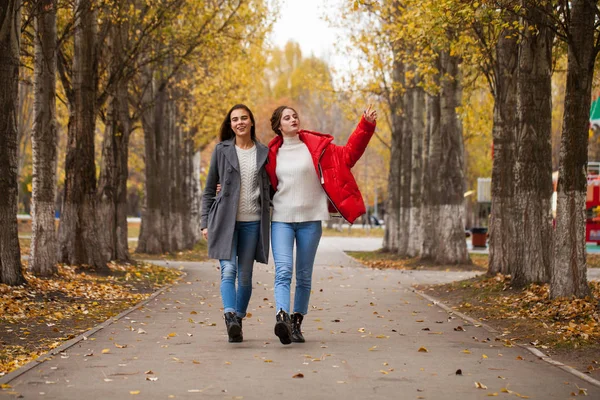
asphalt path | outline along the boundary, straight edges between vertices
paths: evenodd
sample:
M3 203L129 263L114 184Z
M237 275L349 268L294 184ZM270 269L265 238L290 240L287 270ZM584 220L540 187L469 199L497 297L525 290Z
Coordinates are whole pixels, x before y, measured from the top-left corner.
M33 368L26 368L1 379L11 387L0 392L0 397L32 399L301 399L486 399L492 396L540 399L569 399L584 392L592 399L600 399L600 387L551 364L482 325L442 308L434 301L414 292L412 284L453 281L473 276L472 272L434 272L367 269L347 256L342 250L373 250L381 244L380 239L324 237L319 249L313 279L313 294L303 328L307 343L283 346L274 335L273 265L256 264L249 317L244 320L244 343L228 344L224 327L219 290L219 271L217 262L177 262L168 264L187 273L182 280L116 320L70 343L54 356L42 357Z

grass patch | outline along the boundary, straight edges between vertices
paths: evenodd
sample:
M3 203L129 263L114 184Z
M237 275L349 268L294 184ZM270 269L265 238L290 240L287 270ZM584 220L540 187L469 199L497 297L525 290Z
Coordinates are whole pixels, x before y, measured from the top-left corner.
M400 256L396 253L392 252L388 252L381 249L374 251L347 251L346 253L358 261L371 268L382 269L415 270L458 270L462 271L467 270L483 271L487 269L488 258L487 254L471 254L471 264L465 265L442 265L436 264L428 260L423 260L419 258L409 258Z
M208 260L207 247L207 241L201 240L195 244L194 248L189 250L184 250L174 253L167 253L158 255L152 254L136 253L135 250L136 242L130 242L130 248L132 258L137 259L135 260L154 259L180 261L193 261L200 262Z
M587 265L588 268L600 268L600 254L595 254L588 253L586 257Z
M332 228L325 228L324 226L322 234L324 236L331 236L354 237L384 237L384 229L379 227L380 228L373 228L369 229L354 227L340 229Z

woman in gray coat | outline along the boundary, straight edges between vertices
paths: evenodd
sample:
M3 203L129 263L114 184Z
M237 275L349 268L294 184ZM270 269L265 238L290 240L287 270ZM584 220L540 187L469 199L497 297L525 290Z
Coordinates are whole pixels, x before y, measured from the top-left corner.
M220 141L214 149L202 200L201 226L203 236L208 242L208 256L219 260L221 268L221 283L220 287L229 342L243 342L242 319L245 317L252 291L252 276L254 261L268 263L270 213L269 181L264 167L267 161L268 149L256 140L254 117L249 108L242 104L237 104L227 113L220 130ZM238 283L236 290L236 276Z

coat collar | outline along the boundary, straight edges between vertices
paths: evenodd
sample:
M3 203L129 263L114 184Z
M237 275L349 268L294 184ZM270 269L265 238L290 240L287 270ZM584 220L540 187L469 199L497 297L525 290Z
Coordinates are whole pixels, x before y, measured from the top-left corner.
M235 169L239 172L240 169L237 154L235 148L235 138L232 138L222 142L222 144L224 147L223 153L231 165ZM255 144L257 151L256 157L258 169L263 166L266 161L268 154L268 148L264 145L256 141L255 140Z
M236 139L232 138L221 142L224 147L223 153L230 164L233 168L239 172L239 164L235 147L235 140Z

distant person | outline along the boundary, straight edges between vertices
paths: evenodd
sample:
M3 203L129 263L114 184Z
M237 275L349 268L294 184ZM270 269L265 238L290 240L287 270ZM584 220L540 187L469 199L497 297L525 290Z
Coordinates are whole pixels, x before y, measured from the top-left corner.
M308 310L315 256L322 232L322 220L329 220L329 211L338 212L351 224L366 211L362 196L350 170L363 154L375 130L377 113L370 105L344 147L332 144L333 136L300 129L300 120L296 110L287 106L279 106L271 117L272 130L278 135L269 143L269 159L266 168L274 191L271 233L272 248L275 265L275 281L276 323L273 330L283 344L305 341L301 329L302 321ZM290 318L290 288L293 271L293 255L294 241L296 245L296 283L293 313Z
M269 181L264 167L267 160L268 148L256 140L254 116L248 107L242 104L237 104L228 112L220 128L220 140L213 152L202 201L201 222L202 235L208 242L208 254L210 258L218 259L221 267L221 283L220 287L229 342L243 342L242 321L246 314L252 291L252 278L254 261L268 263L269 248L270 198Z

